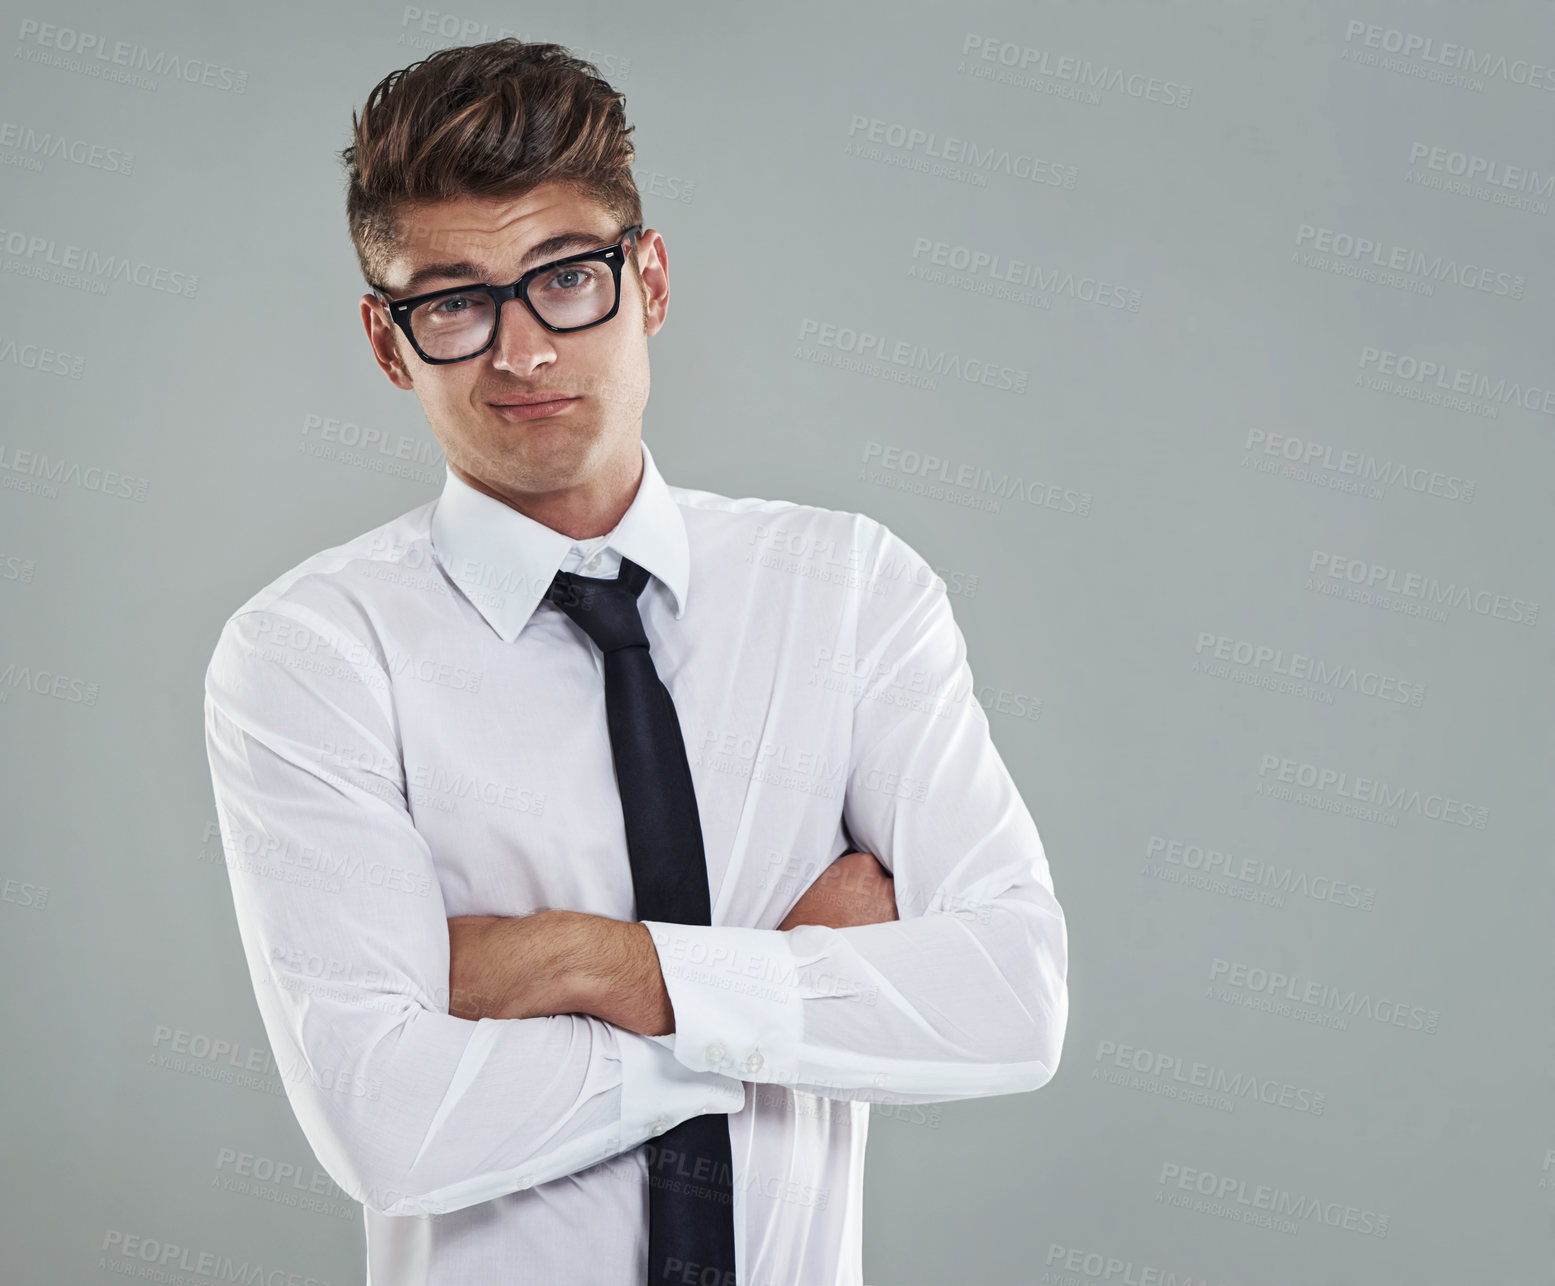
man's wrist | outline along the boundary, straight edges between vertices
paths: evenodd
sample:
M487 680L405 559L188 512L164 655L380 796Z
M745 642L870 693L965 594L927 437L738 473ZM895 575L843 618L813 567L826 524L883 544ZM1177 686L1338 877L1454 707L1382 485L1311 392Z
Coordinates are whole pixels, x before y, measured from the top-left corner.
M586 948L568 983L579 1012L584 1012L640 1035L664 1035L674 1031L673 1012L661 973L657 951L647 926L641 923L590 916L584 929Z

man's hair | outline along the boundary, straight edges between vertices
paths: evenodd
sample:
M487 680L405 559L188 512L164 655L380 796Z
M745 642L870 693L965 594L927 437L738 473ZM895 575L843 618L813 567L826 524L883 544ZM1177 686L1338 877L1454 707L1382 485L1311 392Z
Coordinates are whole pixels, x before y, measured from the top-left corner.
M482 44L444 49L385 77L370 93L360 116L352 114L353 143L338 154L348 173L346 208L350 233L367 285L382 289L384 274L419 206L462 197L516 199L545 182L559 182L602 206L624 227L642 223L641 201L630 167L635 154L624 112L625 97L601 78L597 67L553 43L528 43L509 37Z

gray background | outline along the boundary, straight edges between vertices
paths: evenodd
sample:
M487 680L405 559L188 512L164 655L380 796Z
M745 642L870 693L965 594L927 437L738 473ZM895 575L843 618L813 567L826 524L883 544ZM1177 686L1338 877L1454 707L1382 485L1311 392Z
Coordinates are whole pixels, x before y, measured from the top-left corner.
M351 4L8 5L1 100L0 720L5 731L2 945L6 1045L0 1255L6 1282L97 1282L139 1262L102 1249L116 1232L342 1284L362 1279L361 1213L320 1171L281 1094L237 938L201 736L202 672L226 615L284 568L435 496L443 464L416 401L381 377L361 332L336 150L371 85L436 48L512 34L568 44L626 93L647 222L666 238L673 291L643 433L672 484L866 511L906 537L946 579L996 741L1039 824L1071 933L1071 1017L1063 1065L1042 1091L872 1119L864 1248L870 1283L1116 1282L1216 1286L1555 1282L1550 942L1552 300L1554 16L1547 5L716 4L411 7ZM847 351L853 330L1011 371L1022 392L943 374L927 388ZM934 262L937 243L1039 268L1021 298ZM910 130L968 141L1058 185L892 143ZM84 36L162 67L125 84L70 47ZM1315 1007L1257 989L1267 972L1331 989ZM1339 680L1281 685L1297 653L1335 666ZM1385 781L1402 799L1352 808L1356 777ZM1432 607L1413 587L1434 581L1482 596ZM1355 574L1406 589L1383 602L1356 595ZM1418 706L1345 686L1356 679L1421 696ZM1269 1215L1260 1188L1321 1214ZM1303 794L1299 778L1327 769L1346 778ZM1342 468L1345 451L1374 462L1370 481ZM1202 879L1203 849L1236 867Z

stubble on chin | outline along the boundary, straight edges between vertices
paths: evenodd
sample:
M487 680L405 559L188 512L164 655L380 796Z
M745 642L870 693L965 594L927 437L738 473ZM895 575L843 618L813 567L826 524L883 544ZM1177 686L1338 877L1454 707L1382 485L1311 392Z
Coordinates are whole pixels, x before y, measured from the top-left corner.
M564 421L503 423L504 432L494 433L484 439L483 459L468 463L460 461L466 473L489 480L508 490L524 493L542 492L570 485L580 475L587 472L591 454L597 447L599 428L591 421L584 421L574 413Z

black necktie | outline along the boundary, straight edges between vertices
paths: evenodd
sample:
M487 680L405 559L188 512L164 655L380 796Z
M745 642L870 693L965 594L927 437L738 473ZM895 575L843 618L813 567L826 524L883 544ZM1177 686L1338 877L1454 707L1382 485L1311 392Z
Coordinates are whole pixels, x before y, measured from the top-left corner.
M673 698L657 674L639 613L638 596L650 577L647 570L623 557L616 579L591 578L558 571L546 596L589 636L602 651L607 723L624 820L638 919L706 926L711 922L710 892L695 792ZM716 1282L721 1286L736 1282L731 1151L727 1114L713 1113L688 1118L649 1143L649 1286L680 1280Z

